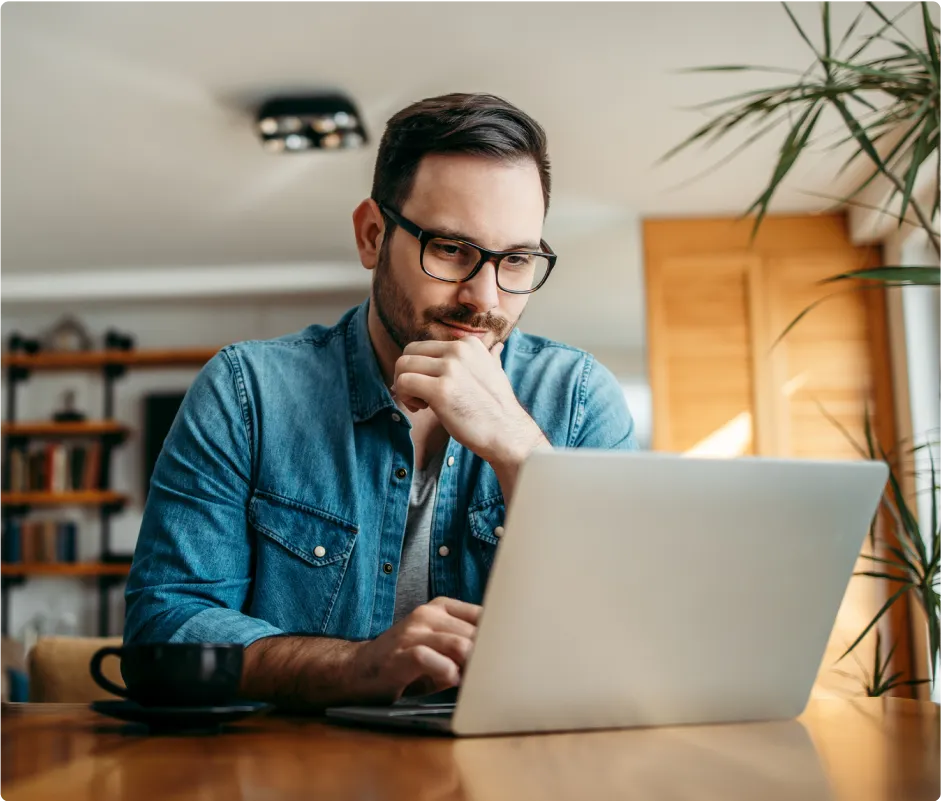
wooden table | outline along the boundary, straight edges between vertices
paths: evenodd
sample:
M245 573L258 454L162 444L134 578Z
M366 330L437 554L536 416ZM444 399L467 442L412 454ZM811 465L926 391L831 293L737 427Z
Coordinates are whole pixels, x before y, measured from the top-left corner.
M933 801L939 797L939 713L937 705L898 699L813 702L798 721L455 740L427 735L389 734L331 726L318 719L277 715L246 720L217 735L153 736L77 705L4 704L2 712L0 793L8 801L63 799L182 799L248 801L288 798L371 801L400 800L415 801L525 801L601 801L608 799L735 801Z

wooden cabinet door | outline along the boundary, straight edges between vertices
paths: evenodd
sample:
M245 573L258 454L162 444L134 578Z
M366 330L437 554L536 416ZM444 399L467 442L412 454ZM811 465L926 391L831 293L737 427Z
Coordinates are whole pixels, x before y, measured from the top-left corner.
M756 258L739 250L724 253L663 256L655 266L655 276L648 275L648 339L650 374L654 404L653 449L681 453L693 449L731 450L730 455L753 454L752 389L750 339L748 324L748 274Z
M863 443L865 410L873 408L874 360L868 291L841 292L842 285L820 284L829 276L878 263L878 251L850 244L842 217L770 217L752 241L751 222L726 219L646 221L644 225L645 266L648 301L648 346L653 418L653 449L725 457L756 455L822 459L861 458L842 431ZM861 692L861 669L849 656L833 671L834 663L882 605L885 587L868 578L853 578L845 597L814 689L817 696L850 696ZM839 293L807 314L783 340L773 344L788 325L805 307L832 293ZM856 651L856 656L870 671L873 660L872 638Z
M842 432L842 428L859 443L864 443L864 421L867 409L872 413L872 369L866 306L862 291L848 292L834 285L821 283L826 277L862 267L858 252L827 251L819 253L777 254L764 258L762 265L764 287L771 301L768 305L771 338L766 355L773 378L774 406L771 422L777 435L773 455L801 458L859 458L858 453ZM808 314L771 350L770 345L802 310L828 295L826 300Z

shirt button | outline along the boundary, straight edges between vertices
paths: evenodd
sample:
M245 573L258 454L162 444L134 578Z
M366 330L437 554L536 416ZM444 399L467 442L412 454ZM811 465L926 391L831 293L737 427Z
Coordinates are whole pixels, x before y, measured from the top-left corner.
M400 479L406 478L407 474L407 470L403 468L400 468L395 471L395 475Z
M314 550L314 555L319 558L326 556L326 549L322 546L316 546Z
M393 413L391 416L392 421L397 423L401 422L401 416L397 413Z
M447 546L442 545L438 550L439 555L442 557L448 556L450 552Z
M449 457L448 456L447 463L448 467L450 467L454 465L455 460L453 456Z
M493 533L496 538L501 538L504 534L504 526L498 526L494 529Z
M388 575L393 572L394 568L392 564L387 562L388 563L384 563L382 568L384 573Z

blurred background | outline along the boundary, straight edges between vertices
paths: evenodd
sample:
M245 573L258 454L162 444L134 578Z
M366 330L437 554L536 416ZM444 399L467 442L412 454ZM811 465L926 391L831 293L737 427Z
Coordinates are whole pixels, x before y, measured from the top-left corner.
M682 69L721 64L773 65L802 73L814 54L777 3L323 3L5 3L0 13L2 44L2 334L5 345L5 536L14 521L21 541L5 545L3 632L27 646L43 633L119 635L123 618L122 575L137 538L151 462L177 402L208 353L233 341L280 336L314 323L330 325L367 295L370 275L357 261L350 216L370 190L376 148L387 118L415 100L454 91L495 93L523 108L547 129L554 187L544 236L560 257L551 279L529 304L522 328L592 351L621 381L644 447L717 456L859 457L821 407L861 440L866 409L879 412L888 446L938 426L938 304L936 287L855 293L821 306L776 349L770 346L792 318L820 295L820 278L869 265L938 262L922 232L851 204L834 203L868 175L864 158L837 174L853 147L833 110L824 113L815 139L775 194L762 235L751 241L751 223L736 221L765 189L779 157L787 125L710 171L748 138L737 130L713 149L688 149L662 164L656 162L716 111L692 106L781 82L781 77L750 71L687 73ZM368 142L362 148L273 152L262 147L256 122L259 106L272 96L342 91L357 107ZM885 588L868 579L849 593L820 687L833 694L859 693L865 672L844 660L849 679L829 668L881 603ZM864 5L840 2L830 9L832 27L843 36ZM821 3L800 3L792 13L819 40ZM10 427L56 419L60 423L107 424L95 431ZM904 622L909 667L925 624ZM151 358L95 360L109 345ZM917 12L897 23L914 38L922 29ZM861 21L853 37L879 29L876 17ZM37 344L40 356L59 353L59 361L28 362ZM81 504L63 492L93 492Z

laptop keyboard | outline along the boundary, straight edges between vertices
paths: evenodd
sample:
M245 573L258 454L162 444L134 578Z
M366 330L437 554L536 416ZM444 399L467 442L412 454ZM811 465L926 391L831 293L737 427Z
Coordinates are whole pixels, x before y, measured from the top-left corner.
M450 717L454 713L455 704L441 704L438 705L394 706L386 711L384 714L397 717L406 716L425 716Z

